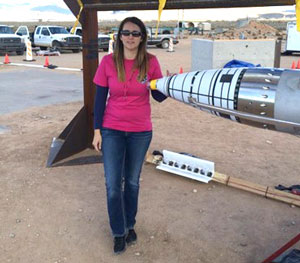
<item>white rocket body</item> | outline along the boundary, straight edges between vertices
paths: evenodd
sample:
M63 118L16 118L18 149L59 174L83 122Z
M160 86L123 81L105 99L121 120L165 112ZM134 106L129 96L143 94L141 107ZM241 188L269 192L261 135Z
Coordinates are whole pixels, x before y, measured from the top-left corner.
M242 123L258 127L266 128L300 135L300 70L293 70L266 68L225 68L190 72L161 78L151 83L151 89L156 89L166 95L210 113Z

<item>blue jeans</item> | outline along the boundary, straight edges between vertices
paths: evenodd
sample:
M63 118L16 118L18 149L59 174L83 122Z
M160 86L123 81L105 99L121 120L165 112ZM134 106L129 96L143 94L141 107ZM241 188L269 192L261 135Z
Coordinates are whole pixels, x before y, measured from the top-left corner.
M107 196L107 205L111 229L114 237L125 235L129 229L133 229L136 222L135 218L137 213L139 188L139 179L144 159L152 138L152 131L138 132L127 132L105 128L101 128L102 142L102 149L105 175Z

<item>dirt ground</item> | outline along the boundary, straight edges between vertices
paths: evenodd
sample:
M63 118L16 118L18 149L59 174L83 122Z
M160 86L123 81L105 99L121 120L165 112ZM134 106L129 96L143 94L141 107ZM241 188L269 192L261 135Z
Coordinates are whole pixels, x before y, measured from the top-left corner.
M0 135L0 262L27 263L78 263L123 262L159 263L180 262L223 263L257 263L266 258L300 232L300 210L296 207L212 182L208 184L201 183L157 170L153 165L148 164L143 167L137 222L138 244L128 248L122 255L114 256L112 250L112 240L108 223L103 167L101 163L81 165L61 166L53 168L45 168L52 137L57 137L83 105L81 101L70 103L31 108L15 113L0 115L0 125L8 126L10 130ZM173 100L169 99L161 104L152 101L152 110L154 135L150 150L160 150L165 149L193 154L215 163L216 171L267 186L299 184L299 175L300 139L295 136L251 127L234 123L208 114ZM168 70L178 72L181 66L184 71L189 71L191 62L191 39L183 39L175 48L175 52L171 53L151 47L149 51L157 55L164 73ZM81 54L70 54L49 58L50 63L63 67L81 68ZM292 62L300 57L282 57L281 66L290 68ZM0 71L11 70L19 71L19 67L0 66ZM21 62L24 58L11 55L10 62ZM36 64L43 64L45 57L36 57ZM100 57L106 53L100 52Z

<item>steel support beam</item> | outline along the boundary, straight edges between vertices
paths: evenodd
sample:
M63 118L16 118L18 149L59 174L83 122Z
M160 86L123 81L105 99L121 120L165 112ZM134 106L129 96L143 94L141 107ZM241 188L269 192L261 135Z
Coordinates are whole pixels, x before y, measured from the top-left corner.
M83 32L82 38L83 42L83 48L82 52L83 60L83 70L84 92L84 107L86 108L87 112L88 128L87 126L88 134L88 146L92 148L93 130L93 110L95 91L95 84L93 83L93 79L97 69L99 63L98 56L98 27L97 10L84 10L84 22L82 26Z
M184 9L207 8L220 8L243 7L253 7L270 6L291 5L295 5L295 0L167 0L166 4L164 9ZM159 1L145 1L140 0L136 1L95 1L95 3L89 4L88 3L84 5L84 8L89 9L100 11L125 10L157 10L158 8Z
M59 136L53 139L50 149L47 165L49 167L61 160L71 156L88 148L92 148L93 128L93 106L95 90L95 86L93 83L93 78L98 66L98 31L97 10L83 10L81 17L83 32L82 38L83 46L82 56L83 58L83 73L84 95L84 106Z

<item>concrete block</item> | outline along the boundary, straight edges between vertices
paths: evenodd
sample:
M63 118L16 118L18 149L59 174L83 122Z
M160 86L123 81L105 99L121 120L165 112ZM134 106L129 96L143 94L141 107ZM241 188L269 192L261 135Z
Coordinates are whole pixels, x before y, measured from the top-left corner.
M197 39L193 39L191 52L192 60L191 71L200 70L204 70L209 69L222 68L228 62L234 59L240 60L252 63L256 65L259 64L263 67L274 67L275 55L276 40L272 39L256 40L217 40Z

